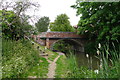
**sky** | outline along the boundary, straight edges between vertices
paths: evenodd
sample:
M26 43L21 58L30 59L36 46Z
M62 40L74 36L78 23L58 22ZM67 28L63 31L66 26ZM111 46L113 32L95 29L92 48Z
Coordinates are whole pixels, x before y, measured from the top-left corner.
M50 22L54 22L54 21L58 14L59 15L64 13L67 14L67 15L70 19L69 20L72 26L74 25L78 25L77 24L80 18L80 16L76 16L76 10L70 7L70 6L75 4L76 0L33 0L34 2L38 2L40 5L39 10L35 12L30 10L26 12L28 13L26 14L32 15L33 15L33 14L38 16L38 18L45 16L49 17L50 18Z
M57 16L57 15L64 14L64 13L67 14L68 18L69 16L69 20L72 26L77 25L79 20L80 20L80 16L76 16L76 9L71 8L70 6L75 4L76 0L30 0L30 2L34 2L40 4L40 6L34 13L34 9L30 9L26 11L26 15L27 14L31 16L35 15L35 17L33 19L29 20L31 25L35 25L33 24L36 23L41 17L46 16L50 18L50 22L54 22L54 21ZM20 1L25 1L23 0L4 0L4 1L9 2L13 1L11 2Z

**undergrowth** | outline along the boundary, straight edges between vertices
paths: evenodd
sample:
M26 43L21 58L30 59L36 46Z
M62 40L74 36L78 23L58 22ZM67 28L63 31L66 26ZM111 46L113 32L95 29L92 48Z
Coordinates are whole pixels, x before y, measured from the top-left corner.
M2 42L2 78L19 78L25 73L32 68L38 64L40 59L39 52L36 50L35 49L30 42L30 41L25 40L21 40L17 41L7 40L3 39Z
M78 66L78 62L77 64L75 55L71 54L70 53L67 57L63 56L65 57L62 56L58 59L57 64L56 74L56 78L62 78L60 77L65 78L119 78L120 74L120 59L119 55L120 56L119 54L120 50L119 52L120 48L118 51L113 51L108 49L108 47L103 48L106 50L104 52L102 49L100 57L101 62L99 63L101 63L99 67L98 66L98 70L96 73L95 71L84 66ZM111 52L112 54L110 58L110 56Z
M32 67L22 75L22 77L26 77L31 78L29 77L42 78L46 78L47 76L48 70L48 66L49 64L45 58L41 57L40 58L39 63L38 63L34 66Z

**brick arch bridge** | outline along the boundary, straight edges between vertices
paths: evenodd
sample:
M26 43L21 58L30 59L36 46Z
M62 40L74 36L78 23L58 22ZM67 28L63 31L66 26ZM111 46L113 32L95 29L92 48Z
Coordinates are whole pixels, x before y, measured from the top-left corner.
M30 37L35 38L33 39L41 45L45 46L50 49L53 49L53 45L57 42L61 40L65 41L65 42L73 45L74 46L74 50L82 52L84 52L84 46L86 42L86 37L82 35L78 35L73 32L42 32L41 34L37 35L33 35Z

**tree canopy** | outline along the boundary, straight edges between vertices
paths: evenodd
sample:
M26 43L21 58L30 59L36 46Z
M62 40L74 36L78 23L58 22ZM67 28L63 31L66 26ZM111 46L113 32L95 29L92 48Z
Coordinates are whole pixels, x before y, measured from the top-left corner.
M119 26L120 22L120 11L119 6L120 8L120 2L98 2L100 3L96 2L81 2L77 1L76 4L71 6L72 7L76 9L77 9L77 15L83 15L80 18L78 25L79 26L78 30L78 34L84 34L88 35L90 40L93 39L96 41L95 44L98 45L98 43L114 42L115 43L120 41L120 24Z
M54 22L50 23L50 30L53 31L65 31L63 32L69 31L70 32L74 31L73 28L70 23L69 18L66 14L61 14L59 15L58 15Z
M6 11L4 12L4 11L3 9L1 12L0 10L0 16L2 16L2 24L1 22L2 27L2 31L3 37L14 39L16 39L24 37L24 35L28 35L29 34L31 29L32 29L32 26L27 23L29 22L25 21L23 22L25 23L22 23L20 18L17 16L16 15L13 11ZM14 18L15 19L15 23L13 23L12 22L14 22ZM11 22L13 24L11 26ZM2 15L3 11L4 13L4 15L3 13Z
M44 17L46 16L42 17L41 17L37 23L35 23L36 28L37 26L38 32L45 32L49 29L48 28L50 21L49 17Z
M0 25L1 25L0 27L2 27L2 34L3 34L2 36L6 38L14 39L16 40L22 38L26 35L28 35L35 32L35 29L29 24L28 19L30 19L30 16L25 14L25 11L34 6L35 10L37 6L38 8L38 5L30 2L29 0L26 0L24 1L9 2L1 1L1 5L0 6L2 10L0 10L0 18L1 22Z
M79 34L87 34L92 37L94 36L98 37L96 38L101 41L102 40L115 40L119 38L120 36L120 12L119 5L120 7L120 2L98 2L100 3L94 2L77 2L76 5L71 6L77 9L77 15L83 14L82 15L78 24L79 28Z

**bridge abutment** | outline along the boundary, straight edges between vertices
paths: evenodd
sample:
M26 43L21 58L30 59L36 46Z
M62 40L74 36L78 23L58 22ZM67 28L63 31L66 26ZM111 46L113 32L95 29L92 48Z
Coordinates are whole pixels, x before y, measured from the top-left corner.
M50 48L50 42L48 37L46 40L46 46L49 50Z

